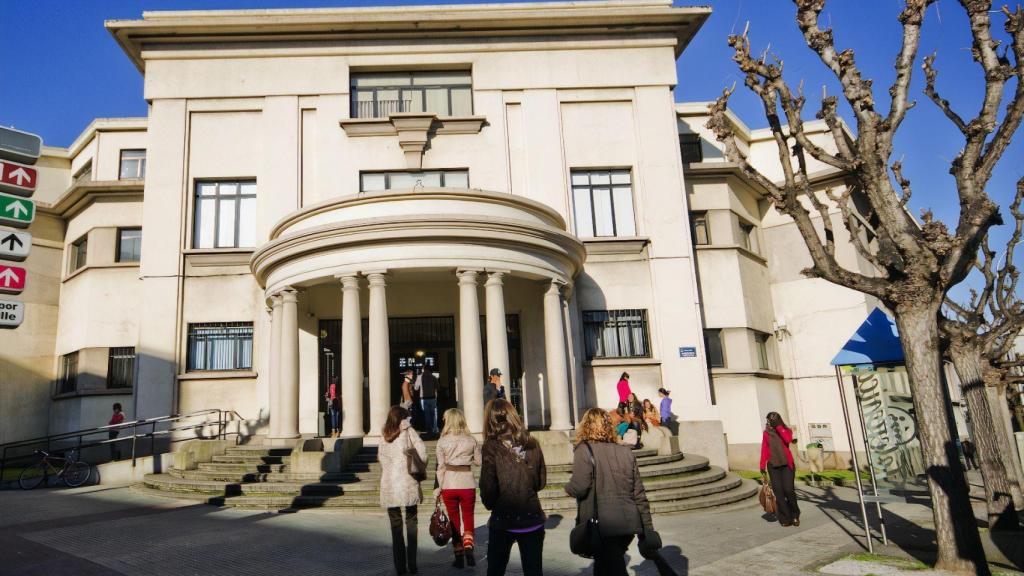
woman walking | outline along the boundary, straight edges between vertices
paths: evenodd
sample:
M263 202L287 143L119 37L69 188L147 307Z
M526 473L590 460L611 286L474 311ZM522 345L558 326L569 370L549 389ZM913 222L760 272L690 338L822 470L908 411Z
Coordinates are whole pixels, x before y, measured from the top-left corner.
M444 424L436 447L437 463L437 478L439 486L435 491L435 499L440 497L446 507L452 528L452 543L455 556L453 566L460 569L466 564L475 567L474 546L474 509L476 498L476 481L472 473L472 465L481 466L481 450L479 444L469 433L464 414L459 408L452 408L445 411L443 416Z
M489 531L488 550L488 576L502 576L505 572L513 543L518 543L524 576L543 576L542 559L545 517L537 494L546 484L546 469L539 445L528 434L512 404L505 399L495 399L487 404L485 410L480 487L480 496L484 505L491 513L488 523Z
M577 430L571 479L565 487L566 494L577 499L579 508L579 521L584 523L595 516L595 497L601 545L594 558L594 576L626 576L625 554L634 537L639 535L641 551L645 557L661 547L660 537L654 530L648 500L639 473L635 457L629 447L617 443L608 413L600 408L591 408L585 412Z
M420 483L409 474L407 451L414 450L425 463L427 459L426 446L411 427L409 411L399 406L392 406L389 410L382 432L382 440L378 448L378 456L381 468L380 498L381 506L387 509L391 530L394 565L397 574L417 573L417 506L423 501ZM405 514L405 538L403 541L403 507Z
M776 516L782 526L800 525L800 512L795 492L795 465L789 446L793 441L793 434L790 428L786 426L778 412L770 412L766 418L766 427L763 434L760 463L760 470L763 478L767 474L776 498Z

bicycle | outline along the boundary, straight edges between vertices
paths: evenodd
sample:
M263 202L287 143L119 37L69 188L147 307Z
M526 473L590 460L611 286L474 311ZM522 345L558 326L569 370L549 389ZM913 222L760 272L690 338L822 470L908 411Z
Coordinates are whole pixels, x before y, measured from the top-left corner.
M43 450L36 450L35 453L41 457L36 463L24 469L19 476L19 484L22 489L27 490L33 489L44 483L52 473L62 480L67 487L79 487L86 483L91 475L91 466L87 463L79 461L75 458L75 450L70 451L66 457L55 456Z

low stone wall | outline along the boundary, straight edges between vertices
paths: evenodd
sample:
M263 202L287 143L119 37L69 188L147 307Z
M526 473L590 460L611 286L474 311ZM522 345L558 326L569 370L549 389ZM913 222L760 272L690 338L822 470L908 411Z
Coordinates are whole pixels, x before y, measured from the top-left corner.
M702 455L708 458L711 465L720 467L726 470L730 470L731 455L726 448L726 438L721 420L704 420L702 421L678 421L679 430L678 439L680 447L684 453L693 453Z
M136 459L134 467L131 459L108 462L94 466L92 483L104 485L123 485L141 482L146 474L157 474L165 472L174 465L176 454L172 453L164 453L153 456L145 456Z
M180 470L195 470L199 463L212 462L213 456L225 454L227 448L235 445L234 439L230 440L212 439L197 439L185 441L178 445L173 453L174 467Z
M363 446L362 438L316 438L299 440L295 444L289 459L289 471L296 473L321 473L325 475L341 473L352 458Z

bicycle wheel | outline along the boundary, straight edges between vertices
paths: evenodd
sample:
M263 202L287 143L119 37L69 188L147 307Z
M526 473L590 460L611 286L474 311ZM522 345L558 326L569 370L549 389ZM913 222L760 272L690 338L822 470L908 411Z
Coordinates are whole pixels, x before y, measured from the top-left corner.
M63 476L65 484L69 487L77 487L81 486L87 482L91 475L91 468L89 464L80 461L69 464Z
M19 484L22 489L26 490L30 490L35 488L42 484L46 478L47 466L42 460L32 465L23 469L19 477Z

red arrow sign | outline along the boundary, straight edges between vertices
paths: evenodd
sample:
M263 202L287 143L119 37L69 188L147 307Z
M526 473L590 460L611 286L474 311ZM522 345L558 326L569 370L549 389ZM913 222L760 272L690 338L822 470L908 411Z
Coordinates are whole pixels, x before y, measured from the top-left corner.
M23 196L31 196L36 189L38 172L35 168L28 166L8 161L0 161L0 189Z
M20 293L25 287L26 272L24 268L14 266L0 265L0 292L13 293Z

